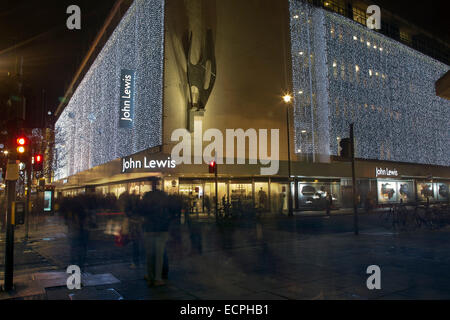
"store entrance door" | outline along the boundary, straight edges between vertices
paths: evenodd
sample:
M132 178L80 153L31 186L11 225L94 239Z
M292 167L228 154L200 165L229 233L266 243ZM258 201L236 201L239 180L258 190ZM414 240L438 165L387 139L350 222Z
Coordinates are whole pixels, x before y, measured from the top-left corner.
M197 214L203 213L203 196L204 192L202 184L180 184L180 193L188 202L189 214Z

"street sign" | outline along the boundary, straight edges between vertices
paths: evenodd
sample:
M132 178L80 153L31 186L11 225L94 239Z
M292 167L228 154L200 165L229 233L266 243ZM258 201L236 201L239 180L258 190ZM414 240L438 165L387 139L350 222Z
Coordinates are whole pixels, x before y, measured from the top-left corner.
M20 162L19 165L19 170L22 171L26 168L26 164L24 162Z
M39 179L38 186L38 190L41 191L41 192L45 190L45 179Z
M6 176L6 180L13 181L14 181L18 180L19 176L19 165L16 163L8 163L7 166Z
M15 204L15 224L18 225L23 225L25 221L25 202L23 201L16 201Z

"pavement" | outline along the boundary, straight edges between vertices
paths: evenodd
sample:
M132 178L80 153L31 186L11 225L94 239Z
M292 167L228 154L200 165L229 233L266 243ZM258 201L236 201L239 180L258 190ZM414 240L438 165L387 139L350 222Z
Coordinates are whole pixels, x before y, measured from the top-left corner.
M190 224L179 224L172 226L170 239L168 243L169 269L169 278L166 286L149 288L144 280L145 265L131 269L131 246L119 247L114 245L113 237L99 230L92 234L88 247L86 265L83 269L81 290L69 290L66 285L67 275L65 271L70 262L70 246L65 225L56 217L49 217L31 231L29 241L20 241L23 230L17 229L15 276L16 291L0 294L0 299L96 300L201 300L205 299L270 300L304 299L321 300L389 299L398 300L421 299L450 299L450 277L448 273L450 263L450 226L436 230L394 231L382 227L378 213L359 215L360 235L353 234L353 217L348 214L333 214L328 218L321 215L296 215L292 217L273 217L256 221L240 221L218 225L214 222L202 219L195 220ZM381 271L381 290L368 290L366 283L369 276L366 272L369 265L378 265ZM3 255L4 242L0 242L0 255ZM144 262L145 253L142 248L141 257Z

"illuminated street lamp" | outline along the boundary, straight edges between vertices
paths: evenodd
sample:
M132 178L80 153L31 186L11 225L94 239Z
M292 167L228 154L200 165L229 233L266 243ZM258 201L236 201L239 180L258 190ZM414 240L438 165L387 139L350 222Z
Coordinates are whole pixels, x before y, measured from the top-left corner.
M283 100L286 104L286 110L287 132L287 140L288 162L288 214L289 216L293 216L292 196L291 183L291 166L290 145L290 137L289 110L289 106L292 100L292 96L290 94L286 94L283 96Z
M283 99L285 103L290 103L292 99L291 95L287 94L283 96Z

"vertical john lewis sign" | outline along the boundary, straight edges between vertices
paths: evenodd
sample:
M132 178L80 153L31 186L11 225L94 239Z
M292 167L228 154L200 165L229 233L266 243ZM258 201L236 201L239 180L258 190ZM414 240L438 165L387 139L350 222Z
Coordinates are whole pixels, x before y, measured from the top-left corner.
M120 100L119 123L119 128L130 128L133 126L134 108L134 101L135 79L135 71L131 70L123 69L121 71Z

